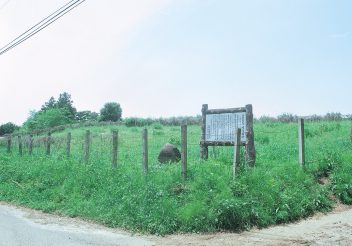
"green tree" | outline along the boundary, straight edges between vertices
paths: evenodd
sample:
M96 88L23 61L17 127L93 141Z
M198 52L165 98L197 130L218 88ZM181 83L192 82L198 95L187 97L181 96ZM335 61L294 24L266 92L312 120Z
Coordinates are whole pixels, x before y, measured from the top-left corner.
M6 134L10 134L19 129L19 126L18 126L11 122L9 122L0 126L0 136L2 136Z
M122 112L121 105L115 102L108 102L110 103L106 103L102 109L100 111L100 121L111 121L116 122L120 120L121 120Z
M57 103L54 97L51 97L48 102L47 102L41 107L41 111L43 111L54 108L57 106Z
M57 108L64 109L66 109L68 113L68 115L67 115L70 119L74 119L76 115L77 111L75 107L73 106L73 102L71 98L71 95L66 92L65 92L61 94L60 94L56 104Z
M89 121L97 121L99 117L99 114L95 112L87 111L79 111L81 112L77 112L76 115L75 119L80 122Z
M42 106L40 111L45 111L51 109L57 108L66 110L67 117L73 120L74 119L75 119L77 111L75 107L73 106L73 102L69 93L65 92L64 92L60 94L58 100L56 101L54 97L51 97L48 102L47 102L43 105Z
M24 124L24 127L28 129L29 130L35 130L49 128L61 125L67 124L72 122L72 120L66 115L69 115L67 109L56 108L52 108L44 111L34 112L32 112L27 120Z

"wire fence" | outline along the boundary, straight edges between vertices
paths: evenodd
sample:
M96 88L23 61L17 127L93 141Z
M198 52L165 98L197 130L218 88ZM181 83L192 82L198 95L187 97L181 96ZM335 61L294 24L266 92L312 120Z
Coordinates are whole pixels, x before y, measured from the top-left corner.
M35 158L42 156L48 156L59 159L67 158L79 163L89 162L87 164L107 167L111 166L113 155L113 140L111 132L90 132L88 144L86 140L85 133L81 131L73 134L68 146L68 136L63 133L58 133L49 137L44 135L34 136L26 135L0 139L0 153L4 154L8 151L13 155ZM266 164L272 162L276 163L297 162L299 153L297 124L284 124L279 130L263 124L255 127L255 143L257 163ZM307 164L317 162L321 157L321 153L329 152L333 146L341 151L350 151L352 147L350 135L350 128L337 123L325 123L307 122L305 126L305 148ZM143 141L141 128L123 129L118 132L117 160L118 166L126 165L140 168L143 160ZM151 168L160 167L160 163L158 159L161 150L165 144L169 143L181 150L181 132L179 127L175 127L155 129L151 126L148 130L148 162ZM200 159L200 131L199 126L193 126L188 130L187 154L189 163L198 163ZM209 159L231 165L233 161L234 150L233 146L209 146ZM242 157L244 154L244 149L242 149ZM89 148L87 154L87 144ZM70 153L68 157L68 147ZM88 154L88 162L86 159Z

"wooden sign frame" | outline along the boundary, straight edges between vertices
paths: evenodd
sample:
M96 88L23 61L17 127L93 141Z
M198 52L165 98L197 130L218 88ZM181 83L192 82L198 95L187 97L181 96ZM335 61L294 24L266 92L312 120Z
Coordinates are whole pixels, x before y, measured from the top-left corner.
M202 109L202 123L201 130L202 130L200 146L201 148L201 159L205 160L208 159L208 146L234 146L235 141L206 141L206 116L212 114L217 114L246 113L246 127L245 125L246 130L245 132L246 140L241 142L242 146L245 146L246 154L246 162L251 166L255 166L256 157L256 153L254 143L253 117L253 108L251 104L249 104L244 107L223 109L208 109L208 104L203 104Z

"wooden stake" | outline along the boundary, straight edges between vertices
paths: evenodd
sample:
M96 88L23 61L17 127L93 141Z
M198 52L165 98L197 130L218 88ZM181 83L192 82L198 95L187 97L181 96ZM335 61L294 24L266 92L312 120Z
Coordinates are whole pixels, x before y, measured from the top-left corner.
M48 132L47 140L46 153L48 155L50 155L51 151L51 132Z
M187 125L182 125L181 128L181 152L182 170L182 175L183 179L186 179L187 177Z
M112 167L113 169L117 168L117 163L118 147L118 131L116 130L113 131L112 142Z
M67 137L66 150L67 158L70 158L71 154L71 140L72 136L70 132L67 133Z
M29 137L29 155L32 155L33 151L33 137L32 133Z
M256 152L254 143L254 139L253 120L253 112L252 105L250 104L245 106L246 110L246 139L247 137L246 146L246 162L249 166L253 167L255 166L256 158Z
M235 136L234 141L235 139L234 146L234 151L233 168L233 177L235 177L236 173L236 171L238 168L240 164L240 155L241 137L241 130L239 127L235 132Z
M202 129L201 127L202 132L201 139L201 144L200 142L201 148L200 152L201 159L206 160L208 159L208 147L205 142L206 138L206 113L208 109L208 104L203 104L202 107Z
M143 144L142 148L143 162L142 160L143 171L146 175L148 171L148 130L146 129L144 129L142 135L142 140Z
M85 149L84 160L87 165L89 163L90 147L90 132L91 131L87 130L85 136Z
M7 141L7 153L11 153L12 138L11 134L10 136L9 134Z
M299 164L302 166L306 165L305 164L305 147L304 130L304 119L299 119L298 122L298 127L299 145Z
M22 138L19 134L18 139L18 143L19 151L19 155L22 156L23 154L23 147L22 142Z

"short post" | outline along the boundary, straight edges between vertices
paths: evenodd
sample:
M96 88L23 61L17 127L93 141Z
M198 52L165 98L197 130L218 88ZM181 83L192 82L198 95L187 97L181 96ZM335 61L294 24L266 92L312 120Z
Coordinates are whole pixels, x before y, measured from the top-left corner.
M146 129L144 129L142 135L142 143L143 141L142 151L143 159L142 164L144 173L147 174L148 170L148 130Z
M46 148L47 146L46 150L46 154L49 155L50 155L51 151L51 133L49 130L47 137L47 144Z
M216 145L214 145L213 147L212 145L213 158L216 159L217 158Z
M304 130L304 119L299 119L298 122L298 127L299 145L299 164L302 166L306 165L305 164L305 147Z
M85 136L85 147L84 160L87 165L89 163L90 147L90 130L87 130Z
M208 147L206 144L206 113L208 109L208 104L203 104L202 107L202 116L201 139L200 147L201 147L200 153L201 159L206 160L208 159Z
M182 175L183 179L186 179L187 177L187 125L182 125L181 128L181 153L182 171Z
M19 155L22 156L23 154L23 149L22 140L22 136L19 135L18 137L18 141Z
M246 112L246 158L246 162L249 166L254 167L256 160L256 152L254 143L254 139L253 120L253 109L251 104L245 106Z
M72 137L71 132L68 132L67 135L66 150L67 158L70 158L71 154L71 139Z
M29 137L29 155L32 155L33 151L33 137L32 133Z
M240 156L241 138L241 128L239 128L235 131L234 142L234 151L233 168L233 177L235 177L236 173L236 171L238 168L240 164Z
M7 153L11 153L12 138L10 134L7 139Z
M116 130L113 131L112 142L112 167L113 169L117 168L117 163L118 147L118 131Z

